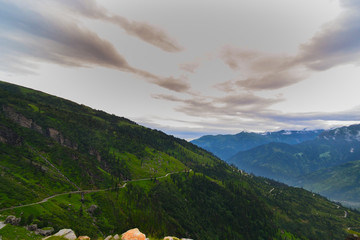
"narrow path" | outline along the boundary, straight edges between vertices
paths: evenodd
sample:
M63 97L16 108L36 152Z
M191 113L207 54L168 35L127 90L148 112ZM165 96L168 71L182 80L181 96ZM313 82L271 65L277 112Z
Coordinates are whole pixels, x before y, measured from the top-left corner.
M273 187L269 192L271 195L271 193L274 189Z
M347 218L348 214L348 212L344 210L344 218Z
M49 165L53 168L66 180L77 189L80 191L81 191L81 188L79 187L73 182L68 178L54 165L45 157L32 147L30 145L26 144L30 149L32 151L38 155Z
M83 194L100 192L105 191L107 191L115 189L125 188L127 184L128 183L130 182L147 181L155 178L143 178L142 179L138 179L125 181L125 182L122 186L114 188L99 189L91 190L81 190L73 191L62 193L57 194L47 197L42 200L38 202L32 203L16 206L0 209L0 212L8 210L36 205L44 203L53 198L64 195L71 194L83 193ZM168 176L174 174L179 173L181 172L173 172L171 173L167 173L166 175L162 176L156 178L157 179L168 177Z

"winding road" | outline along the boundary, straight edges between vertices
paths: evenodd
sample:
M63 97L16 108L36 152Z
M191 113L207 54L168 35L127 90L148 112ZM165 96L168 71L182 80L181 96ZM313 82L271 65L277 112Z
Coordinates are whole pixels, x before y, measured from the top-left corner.
M125 188L127 184L127 183L131 182L146 181L153 179L154 178L143 178L141 179L129 180L125 181L125 182L122 186L115 188L98 189L92 190L81 190L73 191L62 193L57 194L47 197L42 200L38 202L32 203L16 206L0 209L0 212L13 209L26 207L40 204L44 203L53 198L64 195L71 194L83 193L83 194L100 192L103 191L107 191L119 188ZM179 172L170 172L172 173L167 173L166 175L158 177L155 178L158 179L159 179L167 177L170 175L178 173L181 173Z

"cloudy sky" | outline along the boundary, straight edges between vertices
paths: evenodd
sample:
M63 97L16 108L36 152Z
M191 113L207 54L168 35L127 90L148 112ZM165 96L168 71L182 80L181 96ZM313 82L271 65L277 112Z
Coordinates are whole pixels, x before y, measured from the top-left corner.
M36 89L121 116L127 117L143 125L186 139L192 139L206 134L235 133L242 131L270 131L283 129L326 128L360 122L360 1L354 0L153 0L26 0L0 0L0 80Z

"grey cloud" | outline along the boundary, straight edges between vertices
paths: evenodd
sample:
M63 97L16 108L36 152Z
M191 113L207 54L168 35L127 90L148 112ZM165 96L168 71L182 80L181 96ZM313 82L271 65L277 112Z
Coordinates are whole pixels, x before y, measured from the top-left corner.
M239 80L235 82L236 85L245 89L250 90L272 90L281 88L292 85L305 79L305 76L303 76L299 74L294 74L294 72L284 71L282 72L273 72L260 77L251 77L244 80Z
M238 70L242 68L241 67L245 62L245 64L250 62L261 55L257 52L243 49L236 48L232 46L226 46L220 51L220 56L229 67L234 70Z
M160 28L156 27L144 22L130 21L123 17L119 16L111 16L111 17L106 18L122 27L129 35L135 36L139 38L148 43L158 47L165 51L170 52L178 52L183 50L175 40L168 36L166 32Z
M283 100L284 99L277 98L273 99L269 98L263 98L250 93L245 93L243 94L239 94L222 97L215 97L193 96L189 99L184 99L176 97L172 95L154 95L153 98L176 102L180 104L176 109L190 116L203 116L221 118L222 116L233 117L239 116L250 119L253 117L256 112L264 111L268 107L274 104Z
M201 65L200 64L199 62L191 62L189 63L184 63L179 65L179 68L184 71L191 73L195 73L197 68Z
M359 62L360 58L360 42L357 40L360 39L360 4L352 4L353 8L349 9L333 22L328 24L307 43L301 46L299 55L296 58L294 62L304 64L310 69L320 71L326 70L335 66L348 63Z
M105 9L97 5L96 1L92 0L58 0L58 2L64 5L64 6L85 16L91 18L99 19L113 23L121 27L128 34L139 38L144 41L165 51L170 52L178 52L183 50L182 47L163 30L159 28L149 24L145 22L134 21L130 21L122 16L116 15L112 15Z
M321 121L360 121L360 106L354 108L343 111L335 112L329 113L331 112L319 112L297 113L285 114L278 112L273 112L266 116L274 120L281 122L298 122Z
M162 77L131 66L122 55L120 55L111 43L101 38L95 33L83 28L80 28L76 23L63 20L55 19L48 15L44 15L30 9L22 8L10 3L0 0L0 25L4 32L0 34L0 49L2 53L0 62L6 62L7 69L11 69L23 68L25 72L30 70L24 65L19 67L19 63L28 62L29 59L34 59L38 61L44 61L67 66L77 67L101 66L116 69L134 74L144 78L148 81L157 85L171 90L180 92L189 90L189 86L185 79L179 79L172 77Z
M71 66L81 66L98 65L115 68L123 70L129 70L129 65L123 57L118 53L111 43L102 39L96 34L80 27L73 23L56 20L48 16L46 16L32 10L20 8L15 5L9 4L6 2L1 2L0 13L0 22L7 28L5 34L0 35L7 44L0 46L5 49L10 49L19 56L35 58L35 59L44 60L59 64Z
M360 2L355 0L342 0L341 3L345 9L341 15L333 21L327 24L306 43L302 44L299 48L298 54L292 57L277 55L270 55L263 53L241 49L230 46L225 46L220 53L220 58L232 69L236 71L241 70L242 74L248 77L237 81L231 81L215 86L224 91L232 91L236 90L236 85L249 90L270 90L282 88L299 82L303 80L313 71L323 71L339 65L353 63L360 63L360 23Z
M148 72L140 69L132 68L131 67L131 71L136 74L148 80L148 81L153 83L164 88L177 92L186 92L190 90L190 86L186 79L182 78L176 78L171 76L169 77L161 77Z
M240 70L243 75L248 75L247 79L242 79L235 81L229 81L216 85L215 87L222 91L229 92L236 91L237 88L242 88L248 90L270 90L277 89L291 85L303 80L307 75L302 72L298 71L298 65L293 63L293 58L287 56L261 53L237 48L232 46L225 46L222 50L220 56L228 66L234 70Z

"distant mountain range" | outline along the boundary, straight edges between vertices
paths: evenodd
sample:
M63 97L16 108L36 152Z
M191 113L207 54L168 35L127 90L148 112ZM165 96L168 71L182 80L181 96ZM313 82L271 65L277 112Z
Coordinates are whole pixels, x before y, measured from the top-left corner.
M343 127L325 131L321 130L315 131L289 131L290 134L284 136L292 136L295 138L281 138L287 131L282 131L269 134L264 134L264 136L277 136L273 142L267 143L248 149L251 146L255 145L253 140L247 136L255 136L258 140L261 135L254 133L241 133L230 137L227 141L237 139L231 146L237 145L243 142L243 146L236 149L246 149L239 152L225 160L228 162L235 165L241 169L259 176L267 177L273 179L295 186L299 186L319 193L331 198L358 206L360 202L360 173L358 164L360 159L360 125L352 125L347 127ZM209 146L213 146L214 139L224 139L223 136L206 137L200 139L203 145ZM206 149L215 154L218 153L220 147L208 148ZM204 139L211 139L212 141L204 143ZM238 136L242 136L241 141ZM199 142L196 139L194 143Z
M233 135L207 135L191 141L194 144L211 152L220 158L224 160L228 159L236 154L241 151L245 151L264 144L273 142L277 142L291 144L297 144L309 140L316 138L323 130L313 130L293 131L280 130L282 131L272 132L257 133L251 132L241 132L237 134Z

